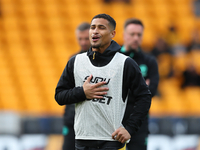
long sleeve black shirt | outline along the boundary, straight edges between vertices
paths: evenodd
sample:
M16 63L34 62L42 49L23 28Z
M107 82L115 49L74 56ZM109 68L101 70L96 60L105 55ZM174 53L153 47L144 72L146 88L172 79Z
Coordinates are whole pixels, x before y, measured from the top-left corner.
M139 51L137 52L132 51L134 50L126 51L124 45L120 50L120 52L126 55L126 56L130 56L133 60L134 59L139 66L141 70L142 75L146 81L147 78L148 80L149 78L150 82L149 88L151 92L152 96L152 97L156 94L159 81L158 65L156 59L156 58L151 55L144 53L139 47Z
M151 93L143 78L139 67L136 62L132 59L131 58L127 58L124 65L123 78L122 93L122 97L124 101L128 95L128 91L132 93L134 97L134 99L128 99L128 101L135 101L137 106L133 108L133 112L128 118L125 122L124 125L128 132L132 135L138 130L142 123L148 113L151 103ZM75 86L74 75L74 65L75 57L77 56L73 56L68 62L61 76L56 88L55 93L55 98L58 104L61 105L66 105L76 103L83 101L85 101L86 97L82 86L78 87ZM121 47L114 41L112 41L110 46L103 53L94 52L91 48L87 51L87 55L93 65L99 67L107 65L112 59L115 54L115 53L119 51ZM95 53L95 58L93 57Z

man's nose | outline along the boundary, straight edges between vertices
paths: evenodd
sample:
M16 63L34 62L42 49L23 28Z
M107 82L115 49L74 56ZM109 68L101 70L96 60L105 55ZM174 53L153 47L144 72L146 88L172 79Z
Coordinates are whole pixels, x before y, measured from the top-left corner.
M133 39L136 40L140 39L139 38L139 36L135 35Z
M98 28L96 28L92 31L95 31L92 33L98 33Z
M86 40L83 40L82 43L83 44L85 45L87 42Z

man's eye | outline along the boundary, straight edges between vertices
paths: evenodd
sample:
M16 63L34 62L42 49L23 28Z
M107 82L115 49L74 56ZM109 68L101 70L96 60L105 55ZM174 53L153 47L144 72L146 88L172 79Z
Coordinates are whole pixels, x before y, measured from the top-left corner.
M106 29L105 28L104 26L102 26L98 28L102 29Z

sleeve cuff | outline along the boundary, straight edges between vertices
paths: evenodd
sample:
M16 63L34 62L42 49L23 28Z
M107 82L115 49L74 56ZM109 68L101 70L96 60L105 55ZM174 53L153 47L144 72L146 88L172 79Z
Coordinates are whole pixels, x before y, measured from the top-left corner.
M135 134L137 132L136 129L132 128L134 127L127 126L125 127L127 131L128 131L131 136Z
M80 95L81 99L85 100L86 98L86 96L84 92L83 87L80 87Z

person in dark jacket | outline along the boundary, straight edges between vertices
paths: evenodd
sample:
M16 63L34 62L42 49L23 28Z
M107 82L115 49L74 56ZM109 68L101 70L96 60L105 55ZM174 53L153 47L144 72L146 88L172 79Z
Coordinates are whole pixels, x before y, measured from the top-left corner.
M137 132L148 113L151 103L151 93L140 71L140 68L134 60L118 52L121 47L116 42L112 40L116 34L115 30L116 24L115 20L110 16L106 14L98 14L92 18L91 24L89 32L89 36L91 47L87 52L76 55L69 60L58 82L55 92L55 99L59 105L75 104L75 119L74 123L75 135L75 144L76 150L83 150L96 149L103 150L109 148L115 150L125 150L126 144L135 133ZM127 101L135 101L135 107L132 107L133 111L127 119L122 123L123 118ZM128 99L128 93L133 93L134 99Z
M62 150L75 150L75 141L74 124L75 106L75 104L70 104L72 105L68 105L65 107L64 118L64 125L63 130L64 140ZM79 54L87 51L90 47L89 34L90 24L86 22L84 22L79 25L78 26L76 30L76 37L79 45L81 49L79 53Z
M142 75L146 81L147 85L148 85L152 95L152 97L156 94L158 85L159 79L158 67L156 59L154 57L143 52L141 48L140 48L142 41L144 27L142 22L141 21L137 19L131 18L132 19L128 19L125 21L124 30L124 44L120 50L120 52L134 59L139 66L141 70ZM149 132L148 127L148 115L143 122L141 127L137 133L133 135L130 141L127 145L128 150L146 150L147 148L147 140ZM132 113L132 108L135 104L135 102L133 101L128 101L128 103L124 119ZM134 98L134 94L130 93L128 98Z

